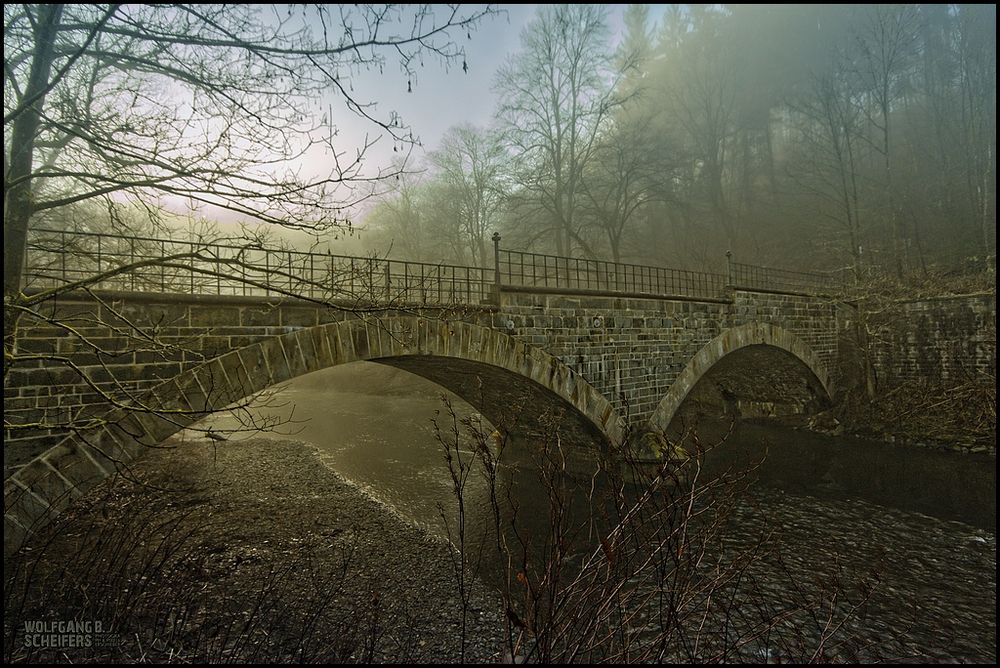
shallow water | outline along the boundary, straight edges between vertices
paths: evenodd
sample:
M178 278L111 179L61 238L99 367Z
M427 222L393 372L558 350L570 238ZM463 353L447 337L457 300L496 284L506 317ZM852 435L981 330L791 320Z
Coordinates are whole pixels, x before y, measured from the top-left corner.
M873 648L844 659L992 662L996 655L996 615L995 460L890 446L848 438L833 438L761 424L745 424L709 456L708 467L722 468L758 460L766 453L750 498L734 507L727 542L749 541L766 527L775 531L785 569L802 581L829 572L838 564L846 581L858 581L876 564L881 580L863 616L851 622L853 632L871 642ZM281 428L274 438L292 437L316 444L325 463L411 522L437 535L447 536L446 522L453 526L456 517L451 479L431 419L436 417L446 436L452 426L437 386L394 368L362 363L311 374L293 381L280 396L295 407L294 418L303 422ZM488 520L486 487L473 475L466 491L473 529ZM542 498L534 496L530 473L522 469L517 475L527 482L516 485L522 508L542 507ZM788 595L786 578L771 575L762 564L766 591L779 600ZM458 417L474 416L474 408L455 401ZM261 415L288 414L289 407L261 409ZM234 424L225 418L216 421L219 429ZM711 440L713 428L705 428L705 439Z

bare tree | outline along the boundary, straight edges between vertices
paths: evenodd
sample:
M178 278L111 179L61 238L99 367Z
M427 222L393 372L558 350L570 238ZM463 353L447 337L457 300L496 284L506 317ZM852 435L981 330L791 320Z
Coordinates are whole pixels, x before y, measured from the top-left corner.
M246 228L223 237L206 228L183 241L148 238L181 202L268 225L318 233L350 229L349 208L396 181L404 165L370 166L370 150L376 141L391 141L402 154L417 140L397 113L377 113L374 104L354 94L353 81L361 73L393 66L412 77L427 57L447 66L464 62L464 52L455 37L467 37L494 8L465 9L455 6L323 6L280 9L259 5L110 5L5 5L4 127L5 389L14 375L34 369L71 377L95 399L85 406L61 406L57 395L47 405L25 400L22 413L5 410L5 428L22 434L82 432L109 419L94 409L158 416L182 426L205 411L161 407L132 379L117 377L112 366L140 358L188 368L228 350L163 337L155 323L144 322L109 301L103 289L198 292L205 286L223 286L240 294L267 294L370 318L427 293L422 285L394 280L392 264L378 258L356 259L297 252L275 242L265 230ZM331 105L316 106L327 93L372 130L352 148L338 132ZM53 328L69 338L72 353L19 343L19 333L34 328ZM108 221L116 234L105 238L108 224L82 226L91 235L64 233L81 226L63 224L48 232L42 226L90 215ZM69 297L89 303L87 312L69 320L54 304ZM145 215L142 231L134 224Z
M994 255L993 268L995 272L996 191L996 6L962 6L958 23L958 42L956 46L959 79L961 144L965 158L961 170L965 180L972 217L976 224L981 253L985 256Z
M845 232L852 269L857 277L863 268L864 230L862 195L865 191L865 175L862 171L866 147L860 138L863 132L862 113L856 102L858 93L852 77L842 68L833 67L825 73L814 75L810 88L803 97L790 103L800 120L799 135L799 160L790 170L793 179L818 198L821 204L819 210L824 217L832 220Z
M856 34L857 54L856 73L864 88L864 96L870 102L862 105L874 134L871 144L881 156L885 214L891 235L897 275L901 276L906 259L906 235L902 226L902 218L898 212L893 178L892 109L895 101L900 98L904 72L913 56L916 25L916 13L913 5L876 5L866 9L865 17Z
M584 174L581 186L584 202L581 208L592 220L595 227L605 236L614 262L621 262L623 238L634 227L639 213L648 203L662 198L664 191L659 182L673 167L662 153L654 152L658 144L652 134L651 122L648 118L622 118L603 134L595 148L595 159Z
M597 255L581 232L583 222L580 215L581 183L585 169L595 160L597 140L612 112L624 102L615 90L622 71L606 48L608 37L607 10L595 5L541 6L536 17L521 34L522 48L498 73L495 86L502 99L497 113L508 144L515 157L515 186L518 198L529 210L532 218L554 237L556 251L562 255L570 254L575 245L591 258Z
M726 185L734 150L735 126L737 118L738 61L726 41L726 14L717 8L695 6L690 13L672 13L663 30L670 37L661 43L660 58L654 70L656 74L653 85L667 113L675 119L693 158L690 168L693 176L690 183L699 189L689 198L704 203L710 220L721 231L728 248L736 247L739 232L729 202Z
M426 220L422 202L426 172L412 173L402 174L391 192L383 194L363 218L362 234L374 235L376 245L381 244L390 248L390 254L418 260L428 259L429 235L425 229L431 222Z
M466 33L495 10L426 6L320 6L289 10L241 5L7 5L5 13L5 214L4 218L5 296L17 295L27 233L32 217L45 210L108 195L148 202L170 196L226 209L256 220L319 231L348 227L347 206L371 195L371 188L397 170L369 168L365 154L379 137L369 135L352 151L343 147L332 117L319 118L314 106L320 94L332 91L346 108L401 148L413 143L413 134L397 114L378 115L373 104L354 95L352 80L360 72L385 69L390 53L403 73L412 76L424 57L434 56L447 65L463 60L463 51L454 41L455 32ZM325 157L321 173L308 173L297 161L318 151Z
M506 156L497 136L489 131L476 128L469 125L451 127L443 138L440 148L430 154L429 161L438 171L435 177L450 186L449 191L459 202L460 227L464 243L468 247L473 263L479 266L488 266L490 259L487 244L490 232L496 229L505 199L503 173L506 163Z

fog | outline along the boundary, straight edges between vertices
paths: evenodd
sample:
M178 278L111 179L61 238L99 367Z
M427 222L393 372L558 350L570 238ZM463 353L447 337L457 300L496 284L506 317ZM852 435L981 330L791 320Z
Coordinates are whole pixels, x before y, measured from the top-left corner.
M384 14L364 9L232 7L204 15L192 9L67 7L47 53L50 84L33 92L45 101L37 132L14 132L29 96L28 69L41 51L30 10L5 8L5 149L10 187L31 181L34 192L31 226L202 237L254 234L298 246L433 262L489 266L493 231L509 249L691 269L720 270L728 249L739 261L788 267L913 275L954 272L989 264L995 252L996 37L994 5L762 5L574 6L400 8ZM27 223L17 206L12 221Z
M521 34L520 47L493 76L497 105L492 124L454 126L435 150L363 219L369 243L402 258L484 264L490 232L501 231L504 247L582 257L686 268L721 268L727 249L742 261L798 268L873 269L901 274L960 268L969 259L995 253L995 8L990 6L871 5L749 6L673 6L654 21L649 6L629 6L623 33L611 34L608 8L542 6Z

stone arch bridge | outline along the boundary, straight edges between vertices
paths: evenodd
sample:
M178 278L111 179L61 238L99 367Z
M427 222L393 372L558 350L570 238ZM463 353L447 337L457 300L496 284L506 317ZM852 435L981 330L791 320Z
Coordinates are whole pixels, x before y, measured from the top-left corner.
M37 354L39 361L11 368L4 383L6 424L50 426L89 415L101 417L90 428L73 432L23 428L5 434L5 549L9 550L54 513L157 443L204 415L303 374L356 361L373 361L411 371L457 393L495 424L531 432L548 415L561 415L561 428L572 442L620 444L627 433L666 429L684 401L702 379L717 377L724 393L735 397L743 412L802 411L833 399L838 355L838 303L799 289L760 287L739 264L726 275L681 276L651 275L612 283L605 267L572 269L569 258L550 281L551 267L528 278L526 255L497 249L495 276L451 278L449 304L426 299L427 275L422 279L423 299L400 299L379 312L343 304L340 308L281 295L186 294L122 289L135 285L102 285L104 292L72 293L44 302L18 332L18 353ZM137 331L154 332L157 346L129 346ZM388 264L366 272L383 274L386 292L397 273ZM114 404L141 404L146 410L127 410ZM455 300L455 285L470 299Z

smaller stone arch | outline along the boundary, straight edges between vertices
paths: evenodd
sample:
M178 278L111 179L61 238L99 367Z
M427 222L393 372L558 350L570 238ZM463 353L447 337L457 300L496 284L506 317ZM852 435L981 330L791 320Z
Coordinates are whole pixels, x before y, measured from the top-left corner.
M766 323L754 322L728 329L701 348L676 379L649 419L648 428L654 431L665 432L681 405L698 382L722 359L735 351L752 346L769 346L783 350L798 359L815 378L828 398L832 398L834 390L831 377L825 363L808 345L795 335L779 327Z

